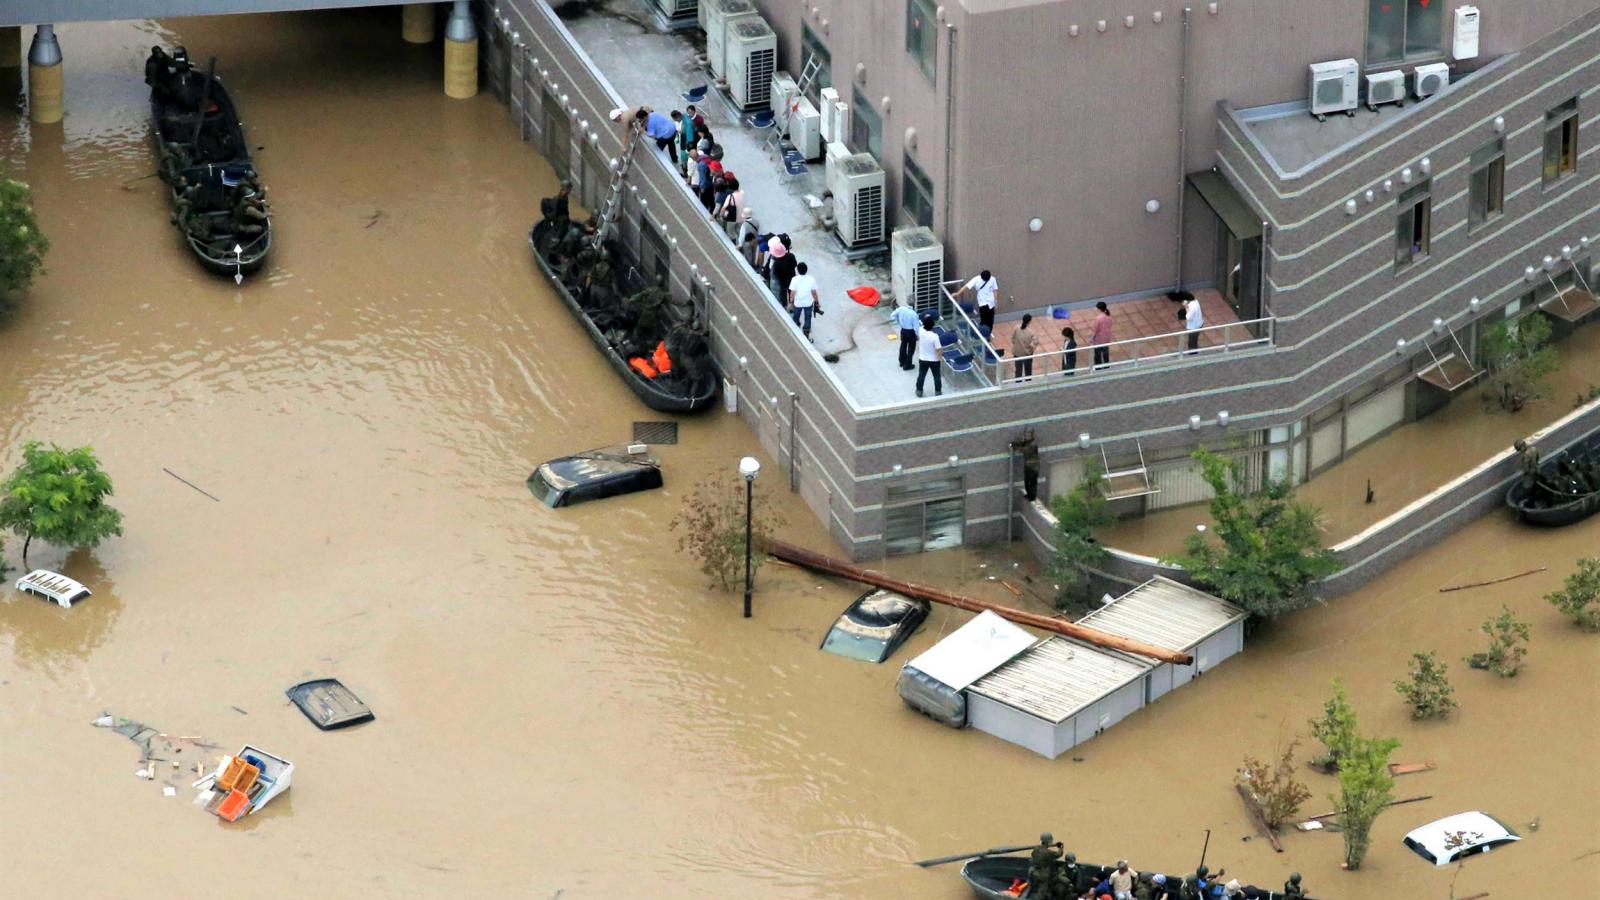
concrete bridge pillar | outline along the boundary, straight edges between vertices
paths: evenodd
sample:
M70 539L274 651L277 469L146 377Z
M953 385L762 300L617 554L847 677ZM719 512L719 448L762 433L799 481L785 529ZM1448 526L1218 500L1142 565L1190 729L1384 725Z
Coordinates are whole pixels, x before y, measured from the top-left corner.
M427 44L432 43L436 35L435 3L410 3L402 6L402 36L405 42L416 44Z
M37 124L52 124L62 121L64 108L63 93L63 58L53 30L53 25L45 24L37 27L29 52L28 104L31 121Z
M444 46L445 60L445 93L452 98L463 99L475 96L478 91L478 39L467 0L455 0L446 26Z

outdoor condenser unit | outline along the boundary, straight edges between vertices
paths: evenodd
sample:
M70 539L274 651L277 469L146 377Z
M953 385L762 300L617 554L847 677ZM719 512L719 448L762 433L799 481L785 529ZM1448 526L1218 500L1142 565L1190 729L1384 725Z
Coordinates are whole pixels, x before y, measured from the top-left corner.
M686 19L692 15L697 15L701 0L655 0L655 4L660 11L668 20Z
M798 93L797 85L793 76L786 72L780 71L773 75L772 79L770 101L770 108L776 117L781 121L785 104L793 99Z
M840 192L838 175L840 163L851 155L847 145L837 141L830 141L824 147L824 189L835 194Z
M776 35L761 17L746 17L734 21L729 27L726 39L727 67L726 77L733 104L743 110L769 106L770 101L772 77L776 70Z
M835 197L836 228L838 235L847 248L857 248L880 243L884 235L884 204L885 172L870 153L858 153L837 162Z
M1414 73L1414 81L1413 88L1416 98L1426 98L1438 93L1448 85L1450 80L1450 70L1448 64L1441 63L1418 66Z
M808 98L802 97L788 123L788 132L790 141L806 160L813 160L822 155L821 133L821 116Z
M1312 64L1309 68L1310 82L1310 105L1312 114L1324 121L1329 114L1342 112L1352 116L1359 102L1358 89L1359 64L1353 58Z
M820 106L822 139L824 143L843 140L843 136L834 130L834 119L833 104L839 102L840 96L838 90L831 87L821 89L819 96Z
M702 14L706 39L708 65L714 78L723 78L726 73L725 41L731 25L739 20L758 16L758 12L752 0L707 0Z
M937 315L940 303L940 286L943 280L944 262L944 248L931 229L926 226L896 229L892 238L892 286L897 297L905 300L919 313L932 313Z
M1406 80L1403 71L1396 70L1367 75L1367 107L1375 111L1379 105L1390 103L1402 105L1406 98Z

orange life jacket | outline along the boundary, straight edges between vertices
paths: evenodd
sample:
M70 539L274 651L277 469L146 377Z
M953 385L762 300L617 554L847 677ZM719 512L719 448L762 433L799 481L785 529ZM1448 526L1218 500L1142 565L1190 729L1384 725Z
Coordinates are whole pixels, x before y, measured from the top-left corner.
M663 341L658 343L658 345L652 355L652 361L658 374L666 374L671 372L671 361Z
M642 357L633 357L628 360L628 365L639 374L646 378L654 378L659 374L657 370L649 361Z

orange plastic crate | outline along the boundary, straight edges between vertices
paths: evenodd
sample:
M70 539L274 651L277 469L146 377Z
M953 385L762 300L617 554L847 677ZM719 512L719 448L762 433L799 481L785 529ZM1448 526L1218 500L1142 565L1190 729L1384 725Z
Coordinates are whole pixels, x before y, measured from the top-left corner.
M228 822L234 822L248 812L251 804L248 795L239 790L232 790L224 800L217 807L215 811L216 815Z
M233 757L217 780L216 786L220 791L247 792L259 776L261 770L239 757Z

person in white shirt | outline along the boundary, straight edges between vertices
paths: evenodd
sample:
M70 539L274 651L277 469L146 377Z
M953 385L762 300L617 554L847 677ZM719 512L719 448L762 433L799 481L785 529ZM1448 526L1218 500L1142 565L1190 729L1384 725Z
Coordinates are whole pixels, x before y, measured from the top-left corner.
M788 301L795 324L801 328L804 335L809 341L814 311L818 310L819 299L816 280L808 274L808 265L802 262L797 265L795 277L789 282Z
M1199 344L1200 330L1204 325L1203 312L1199 298L1191 298L1186 304L1185 327L1187 331L1187 347L1189 352L1197 351Z
M923 330L918 333L917 340L918 373L916 387L916 395L921 398L924 394L924 383L928 372L932 371L936 397L942 394L941 367L941 358L942 344L938 334L933 330L934 318L930 315L923 318Z
M969 293L975 294L977 300L980 324L992 330L994 323L997 299L998 283L989 270L983 270L979 275L969 280L955 295L956 300Z

